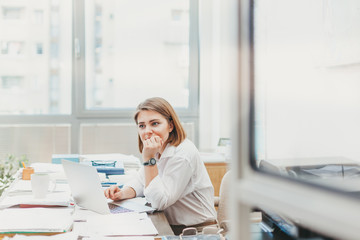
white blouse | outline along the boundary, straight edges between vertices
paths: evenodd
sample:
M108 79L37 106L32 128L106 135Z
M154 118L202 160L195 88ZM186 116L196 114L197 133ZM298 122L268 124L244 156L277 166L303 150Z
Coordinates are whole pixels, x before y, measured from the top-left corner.
M144 167L140 168L136 177L125 185L131 187L135 190L137 196L145 196L146 200L155 208L159 210L163 210L168 220L171 225L184 225L188 226L215 220L216 218L216 212L214 206L214 190L205 166L201 159L198 151L194 144L186 138L181 144L176 147L168 144L161 155L160 159L156 156L158 171L159 175L155 177L145 189L144 182Z

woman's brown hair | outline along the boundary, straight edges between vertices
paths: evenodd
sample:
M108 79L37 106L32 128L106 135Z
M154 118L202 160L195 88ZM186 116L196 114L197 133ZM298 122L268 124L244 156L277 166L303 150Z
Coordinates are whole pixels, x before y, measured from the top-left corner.
M178 146L182 142L183 142L186 137L186 133L180 122L179 118L173 108L164 98L157 97L147 99L143 102L138 105L134 117L136 124L138 124L137 120L138 116L141 111L153 111L157 112L163 116L167 119L168 123L173 125L173 129L170 133L165 145L169 143L174 146ZM143 144L139 135L138 137L138 144L140 153L142 153Z

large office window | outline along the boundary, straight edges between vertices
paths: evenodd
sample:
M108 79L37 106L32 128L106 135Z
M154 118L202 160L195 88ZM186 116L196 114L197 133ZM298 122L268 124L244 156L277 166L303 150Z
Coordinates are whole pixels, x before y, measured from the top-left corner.
M22 76L25 87L20 95L0 88L3 101L18 101L17 109L10 109L5 105L0 105L0 114L38 114L42 115L53 114L73 114L72 83L84 82L76 91L77 98L81 106L79 111L94 110L112 110L114 114L123 109L134 109L139 102L149 97L158 96L166 98L177 108L185 111L196 111L198 78L198 41L196 4L186 1L155 0L151 1L92 1L69 0L65 1L35 1L34 5L13 7L3 3L1 7L3 16L0 20L1 31L0 36L0 66L0 77ZM72 48L73 42L75 50L81 52L81 60L73 65ZM73 3L82 6L74 9L74 19L71 11ZM8 19L29 18L21 22L13 22ZM72 35L72 25L82 29ZM84 68L82 62L86 62Z
M47 151L46 158L42 156L31 161L50 161L50 153L81 153L82 149L95 150L85 144L82 125L98 123L117 128L117 124L133 127L132 115L138 103L147 98L157 96L164 97L174 106L182 121L196 125L198 120L198 16L197 9L198 1L164 0L141 1L53 0L46 1L35 0L30 3L17 2L15 7L7 1L0 2L0 125L4 130L8 127L27 135L28 124L54 130L44 131L29 131L42 141L54 144ZM22 154L29 152L25 146L28 138L18 133L10 149L4 134L0 139L0 158L7 153ZM48 132L57 131L58 127L65 131L61 143L56 142ZM94 141L105 143L102 135L96 135ZM196 143L197 137L194 131L188 133ZM108 139L119 137L114 129ZM112 147L114 152L120 152L125 149Z

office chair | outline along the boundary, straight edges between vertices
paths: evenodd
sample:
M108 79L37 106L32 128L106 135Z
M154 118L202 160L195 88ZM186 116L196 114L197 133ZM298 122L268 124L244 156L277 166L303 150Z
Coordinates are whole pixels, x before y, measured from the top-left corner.
M211 226L207 227L204 227L202 233L205 234L217 234L221 233L224 234L229 231L229 226L230 222L227 216L227 207L226 207L229 196L230 180L230 171L226 172L222 179L220 186L219 197L215 197L214 202L215 207L218 207L217 214L217 216L218 228L216 228Z

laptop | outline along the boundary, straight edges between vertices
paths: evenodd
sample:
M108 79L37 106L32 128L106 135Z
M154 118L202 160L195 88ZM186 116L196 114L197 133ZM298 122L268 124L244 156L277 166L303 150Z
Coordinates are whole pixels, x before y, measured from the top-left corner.
M111 203L108 203L109 200L105 197L104 192L101 185L101 181L99 176L95 167L85 165L73 162L66 160L62 160L62 164L64 169L65 174L67 178L70 189L75 202L79 206L87 209L102 214L118 213L129 212L133 212L133 210Z

